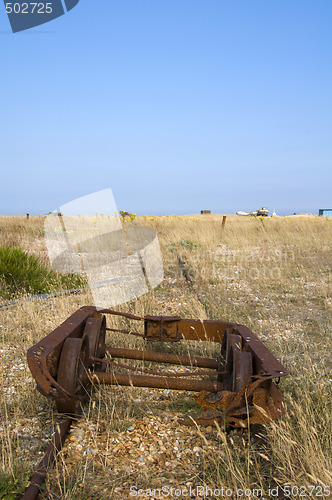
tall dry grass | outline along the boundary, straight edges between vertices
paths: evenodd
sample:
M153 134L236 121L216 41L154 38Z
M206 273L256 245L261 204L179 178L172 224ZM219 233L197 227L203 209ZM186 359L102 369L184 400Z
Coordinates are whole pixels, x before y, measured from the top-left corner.
M326 486L331 485L331 326L332 322L331 275L332 221L326 218L310 217L294 217L266 219L227 216L225 231L221 227L221 215L186 217L149 217L136 219L131 223L149 225L157 230L164 260L165 276L163 283L149 294L117 308L137 314L179 314L183 317L220 319L245 324L251 328L291 372L290 378L280 381L288 412L283 418L264 427L264 444L258 444L248 432L226 434L224 429L216 429L208 436L202 428L194 429L196 446L201 450L189 476L179 471L169 476L165 467L165 482L161 483L160 473L153 467L143 467L138 471L116 470L108 452L114 431L126 437L127 429L138 419L151 418L151 410L162 419L167 415L181 414L195 408L194 400L175 391L162 400L162 391L146 391L136 388L96 388L82 419L83 424L91 427L91 446L97 449L99 459L94 461L82 456L72 463L68 463L67 451L59 455L42 498L128 498L128 493L116 489L126 483L147 488L176 479L179 484L191 483L213 487L262 489L266 494L270 485L286 485L295 487ZM0 375L1 467L7 481L12 481L14 490L22 489L45 444L40 438L48 438L59 419L52 404L36 392L25 359L27 349L48 333L79 307L91 302L91 296L60 297L48 301L27 303L0 312L1 356ZM1 235L7 234L3 241L30 246L30 251L44 252L40 223L27 221L0 220ZM114 335L107 340L113 345L142 348L143 342L139 339ZM184 281L178 266L178 255L186 262L192 276L196 292ZM211 356L215 354L215 346L194 343L189 348L198 353ZM186 352L189 346L163 344L162 350ZM112 318L108 326L128 327L128 320ZM30 426L32 431L29 439L22 429ZM109 437L109 444L101 443L101 436ZM148 394L152 394L158 402L151 404ZM171 426L171 437L176 430Z

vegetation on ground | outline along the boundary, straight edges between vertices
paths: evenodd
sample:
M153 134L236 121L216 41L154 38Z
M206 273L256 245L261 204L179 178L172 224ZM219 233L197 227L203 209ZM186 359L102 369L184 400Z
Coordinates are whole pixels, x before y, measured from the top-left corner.
M81 276L72 274L61 274L56 272L42 263L36 255L30 254L19 247L13 247L9 245L0 246L0 296L4 299L10 299L29 294L33 295L37 294L50 293L59 290L63 290L82 287L86 282Z
M41 499L128 499L131 484L144 489L168 486L191 487L262 489L266 498L270 486L277 485L294 489L289 498L299 498L295 491L312 491L312 497L329 498L325 488L331 485L332 420L331 415L332 387L331 357L332 305L332 220L317 216L256 219L228 215L224 231L221 226L223 216L213 215L198 216L137 217L133 223L152 226L157 232L164 261L165 279L158 288L134 301L118 306L118 310L135 314L172 315L202 319L218 319L247 325L291 372L290 376L281 380L279 388L284 396L288 411L282 418L267 425L261 430L266 444L260 445L253 441L251 431L226 432L225 428L186 428L176 423L176 417L192 409L190 394L179 391L148 390L131 387L96 387L81 419L74 423L70 436L48 476ZM57 297L49 301L27 302L0 312L0 470L14 488L24 487L26 480L18 472L17 463L29 474L33 471L60 417L51 402L37 392L26 362L26 350L54 329L79 307L92 303L91 295L87 292L79 296ZM0 245L9 244L35 254L46 267L42 219L0 218ZM214 344L194 343L162 344L163 351L185 353L189 350L203 356L214 356L217 352ZM147 348L141 338L111 333L107 339L109 344L131 348ZM179 268L178 253L185 260L197 294L185 281ZM108 320L109 328L134 329L134 322L115 317ZM155 364L144 362L146 368L155 368Z

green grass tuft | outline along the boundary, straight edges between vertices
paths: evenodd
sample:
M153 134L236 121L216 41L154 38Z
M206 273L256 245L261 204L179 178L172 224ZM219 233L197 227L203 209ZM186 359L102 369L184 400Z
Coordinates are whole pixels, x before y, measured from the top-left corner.
M181 238L180 240L174 243L169 244L166 248L169 250L175 250L183 248L188 250L192 250L194 251L198 249L202 246L201 244L195 241L187 239Z
M7 475L0 473L0 496L1 500L14 500L21 497L25 489L25 485L27 481L27 476L26 472L22 473L22 472L15 478L11 475Z
M72 274L60 274L51 269L44 266L36 256L29 254L19 247L12 247L7 245L0 247L0 296L5 299L10 299L27 294L35 294L50 293L59 290L71 288L78 288L84 286L85 281L81 276Z

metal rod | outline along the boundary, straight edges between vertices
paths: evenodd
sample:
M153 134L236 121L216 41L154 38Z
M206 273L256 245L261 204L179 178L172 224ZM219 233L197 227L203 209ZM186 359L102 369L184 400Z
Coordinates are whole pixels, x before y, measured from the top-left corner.
M134 315L129 313L121 312L109 309L102 309L98 310L99 313L115 315L121 316L126 318L135 320L144 321L144 318L139 316Z
M124 329L120 329L106 328L107 331L115 332L138 336L143 338L144 336L144 334L143 334L129 330Z
M111 360L103 358L90 357L90 360L98 362L101 364L106 364L115 367L123 368L130 371L138 371L142 373L145 373L160 376L161 372L160 371L152 370L141 367L137 367L130 365L114 362L113 359ZM200 376L211 375L211 371L199 371L197 372L166 373L162 373L162 376L167 377L174 377L178 378L179 377ZM221 376L227 375L227 371L217 371L216 374Z
M133 375L96 372L90 375L92 382L98 382L110 385L117 385L141 387L146 387L179 390L184 390L198 392L203 391L214 392L218 392L222 390L222 384L216 381L211 381L188 379L180 379L167 377L157 376Z
M193 366L205 368L217 369L218 367L217 359L213 359L201 357L162 353L150 351L146 351L131 349L107 347L106 350L112 357L117 358L131 359L147 361L151 361L187 366Z
M38 465L35 473L31 480L30 484L27 488L23 496L22 495L22 500L35 500L38 496L40 491L40 487L46 476L47 470L54 457L55 453L56 452L60 451L62 447L71 424L71 419L69 418L64 420L58 425L57 429L53 435L50 443L46 451L44 456L41 460Z

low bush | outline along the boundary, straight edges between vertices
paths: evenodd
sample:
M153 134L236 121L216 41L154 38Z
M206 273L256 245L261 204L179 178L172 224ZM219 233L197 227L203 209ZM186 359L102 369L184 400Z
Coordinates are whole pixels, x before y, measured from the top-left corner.
M12 247L8 245L0 247L0 296L5 299L9 299L26 294L35 294L50 293L59 290L71 288L78 288L84 286L85 281L81 276L73 274L61 274L43 265L35 255L29 254L19 247Z

